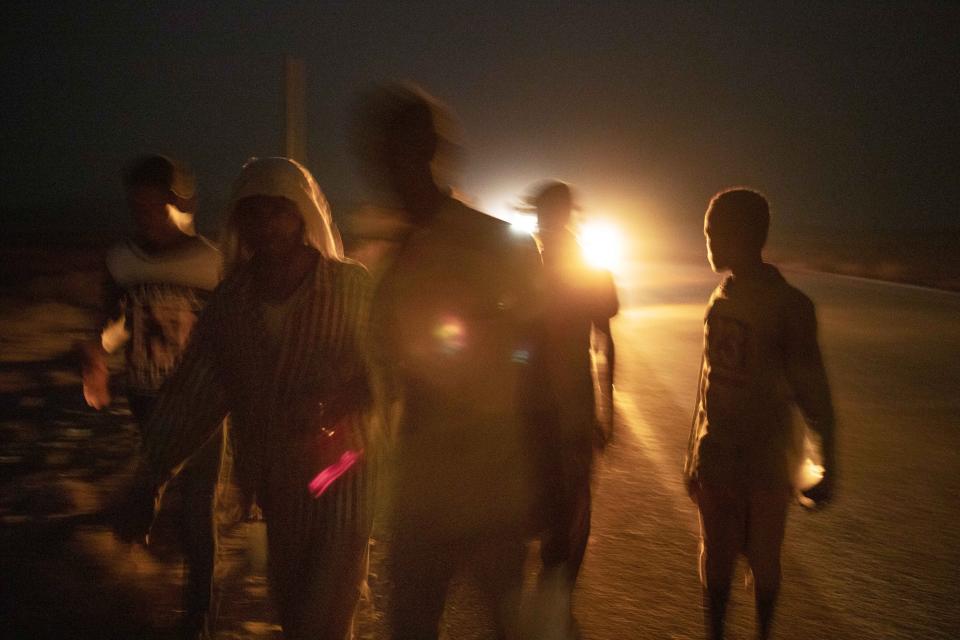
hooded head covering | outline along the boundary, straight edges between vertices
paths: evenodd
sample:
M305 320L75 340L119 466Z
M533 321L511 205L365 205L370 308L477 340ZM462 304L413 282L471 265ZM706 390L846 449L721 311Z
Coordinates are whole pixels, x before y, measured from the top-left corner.
M251 158L244 165L234 185L228 207L227 226L223 244L226 272L231 272L242 260L238 231L234 218L237 203L244 198L254 196L269 196L286 198L294 203L304 222L304 243L317 249L326 259L343 260L342 246L338 233L334 228L328 203L316 182L308 170L296 161L285 157Z

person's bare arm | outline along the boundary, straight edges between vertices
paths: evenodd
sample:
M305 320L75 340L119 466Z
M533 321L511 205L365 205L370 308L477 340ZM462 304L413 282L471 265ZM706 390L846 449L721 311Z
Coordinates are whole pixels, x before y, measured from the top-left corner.
M103 344L103 335L108 328L123 321L122 290L115 282L104 264L103 269L101 305L94 326L94 335L87 339L74 342L73 349L79 362L84 398L89 407L100 410L110 405L112 401L109 385L109 373L107 361L108 353Z
M594 289L592 316L591 347L596 357L602 358L603 367L596 370L599 377L603 373L603 379L598 380L601 394L601 409L597 424L599 431L597 437L599 446L604 447L612 440L614 429L614 395L616 363L616 351L609 320L619 312L619 300L611 272L604 271L595 282Z
M786 372L798 406L809 429L820 438L823 457L824 477L819 483L805 493L806 497L819 504L829 502L833 497L836 473L835 431L835 418L830 389L817 336L817 323L814 306L810 300L803 297L786 321L787 325L785 340Z

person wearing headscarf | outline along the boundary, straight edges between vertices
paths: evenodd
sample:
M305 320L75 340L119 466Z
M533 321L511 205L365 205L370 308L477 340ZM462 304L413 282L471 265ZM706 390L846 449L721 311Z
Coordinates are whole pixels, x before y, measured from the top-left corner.
M308 170L287 158L254 158L244 165L230 200L224 246L226 275L198 322L180 368L163 389L149 423L143 451L146 462L141 477L145 491L162 485L189 454L200 448L226 414L230 416L229 442L234 456L234 475L247 501L255 500L266 520L269 565L268 580L286 638L346 638L351 632L353 613L365 579L365 557L371 521L370 471L375 454L365 353L370 286L366 269L343 258L326 201ZM141 533L147 520L132 515L128 533Z

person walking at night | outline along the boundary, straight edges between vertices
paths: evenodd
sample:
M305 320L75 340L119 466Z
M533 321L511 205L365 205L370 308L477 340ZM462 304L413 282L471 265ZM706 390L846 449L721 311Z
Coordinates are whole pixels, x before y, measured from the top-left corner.
M781 579L780 557L788 507L793 497L799 462L796 432L791 422L791 403L796 402L809 428L821 439L824 473L821 482L805 492L806 498L823 505L832 498L835 477L834 420L831 396L818 342L814 305L807 296L787 283L778 270L761 259L769 224L768 200L754 190L735 188L720 192L711 200L705 216L705 232L709 262L716 273L731 272L713 292L705 314L703 363L685 467L686 485L699 510L701 526L700 573L704 591L705 617L708 638L722 639L731 580L738 556L745 555L753 576L759 638L769 638Z
M611 272L587 265L577 239L570 227L574 204L570 186L558 180L540 184L530 201L537 214L538 236L544 268L545 328L546 332L544 358L552 396L547 412L541 416L545 463L555 466L545 470L551 503L541 544L542 573L541 586L544 595L559 596L563 620L553 620L563 638L574 637L576 630L570 610L570 597L586 551L591 520L591 485L594 451L604 446L612 432L612 410L598 415L590 356L591 348L603 355L607 365L602 393L611 394L615 359L610 319L618 313L619 303Z
M105 355L120 346L118 337L126 336L126 394L134 419L144 432L146 419L155 404L159 388L177 366L199 312L220 278L223 255L203 237L193 233L190 223L195 201L195 179L181 164L164 156L152 155L139 158L125 171L124 182L128 204L135 223L135 235L111 248L106 257L105 300L96 338L78 345L82 364L84 396L90 406L100 410L112 403ZM213 503L222 445L221 437L212 437L186 464L177 483L181 493L180 525L181 543L187 570L182 628L184 637L203 636L207 624L214 560Z
M534 492L533 459L520 404L525 376L533 356L533 327L540 314L537 289L539 259L532 238L512 232L508 224L480 213L452 197L434 169L442 165L452 143L444 133L445 114L431 98L409 85L375 88L360 101L356 125L358 148L368 176L388 193L398 217L394 248L382 258L372 312L374 360L383 374L384 405L390 409L393 442L390 529L388 564L394 588L388 605L392 639L435 639L452 577L465 571L473 576L494 613L499 638L515 638L519 632L519 601Z
M248 160L233 189L224 246L226 275L198 321L180 367L163 388L146 427L143 465L130 499L141 506L119 525L124 536L138 535L149 528L154 497L180 463L203 445L226 415L230 415L229 435L237 480L247 502L257 501L267 525L268 581L285 637L341 640L351 635L353 614L365 580L366 557L372 510L369 476L376 455L365 352L371 280L363 267L343 259L324 197L307 169L286 157Z

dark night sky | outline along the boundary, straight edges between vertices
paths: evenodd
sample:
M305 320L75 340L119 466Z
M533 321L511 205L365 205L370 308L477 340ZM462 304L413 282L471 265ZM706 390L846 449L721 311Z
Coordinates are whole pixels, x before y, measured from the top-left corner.
M960 226L960 124L960 5L952 3L633 3L503 3L486 1L427 3L280 2L168 3L144 9L136 3L31 3L3 8L2 206L13 225L76 226L86 220L15 216L13 210L74 202L104 202L102 221L121 219L119 168L138 152L160 150L187 160L199 174L207 228L217 216L230 183L246 157L280 152L280 72L284 53L302 57L308 65L309 165L332 200L345 203L362 198L361 184L347 141L346 126L355 92L380 79L403 78L417 81L454 109L464 130L468 155L461 174L463 190L487 208L500 205L540 177L557 176L580 185L585 208L643 220L698 220L711 193L730 184L752 184L771 196L781 226L940 229Z

